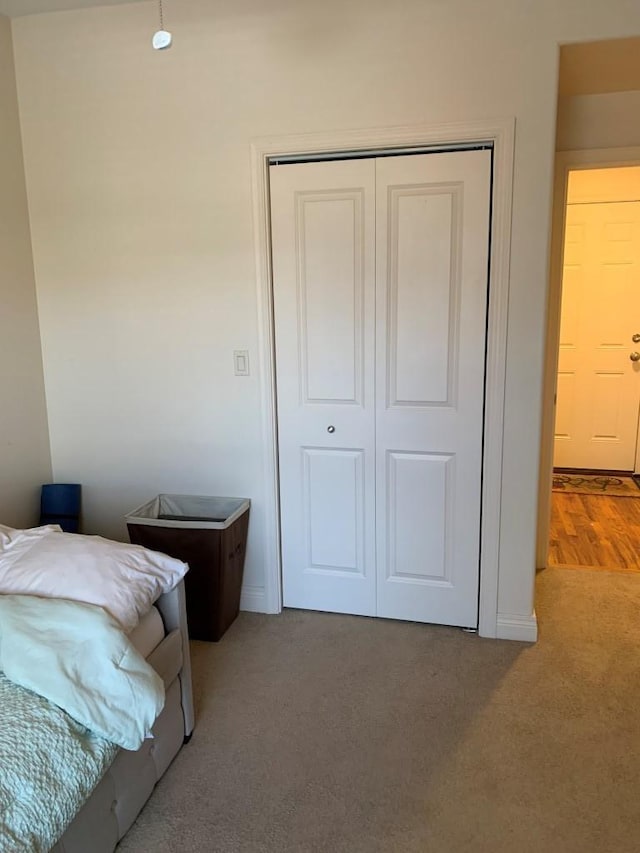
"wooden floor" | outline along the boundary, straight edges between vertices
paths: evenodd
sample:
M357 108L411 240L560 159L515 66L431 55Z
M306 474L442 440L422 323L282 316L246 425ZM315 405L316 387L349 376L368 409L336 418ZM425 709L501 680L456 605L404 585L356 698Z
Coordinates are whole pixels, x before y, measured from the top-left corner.
M553 492L549 555L549 565L577 568L591 568L640 573L640 498L599 495L568 494Z

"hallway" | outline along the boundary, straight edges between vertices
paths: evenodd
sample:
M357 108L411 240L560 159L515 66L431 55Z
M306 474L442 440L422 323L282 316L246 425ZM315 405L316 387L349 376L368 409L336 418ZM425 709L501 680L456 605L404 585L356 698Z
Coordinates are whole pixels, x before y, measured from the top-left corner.
M640 572L640 498L614 497L602 495L568 494L553 492L548 565L576 568L585 567L620 572Z

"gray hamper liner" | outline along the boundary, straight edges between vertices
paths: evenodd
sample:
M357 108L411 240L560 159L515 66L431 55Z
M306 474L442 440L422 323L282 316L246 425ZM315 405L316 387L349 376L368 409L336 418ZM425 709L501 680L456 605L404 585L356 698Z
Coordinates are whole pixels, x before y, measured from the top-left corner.
M211 529L226 529L244 512L250 507L250 500L241 498L195 496L191 495L161 494L132 511L125 516L128 524L141 524L149 526Z

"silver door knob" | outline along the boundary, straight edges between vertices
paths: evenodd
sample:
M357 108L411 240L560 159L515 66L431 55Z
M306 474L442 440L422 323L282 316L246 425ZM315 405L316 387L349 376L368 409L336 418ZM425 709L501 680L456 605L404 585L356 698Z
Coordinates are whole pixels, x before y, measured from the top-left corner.
M636 362L640 361L640 352L635 351L631 353L629 357L632 362Z
M640 343L640 334L638 333L637 333L632 336L632 341L635 343Z
M329 425L327 428L327 432L332 434L333 433L335 432L335 428L333 425ZM637 354L638 358L639 360L640 358L640 354Z

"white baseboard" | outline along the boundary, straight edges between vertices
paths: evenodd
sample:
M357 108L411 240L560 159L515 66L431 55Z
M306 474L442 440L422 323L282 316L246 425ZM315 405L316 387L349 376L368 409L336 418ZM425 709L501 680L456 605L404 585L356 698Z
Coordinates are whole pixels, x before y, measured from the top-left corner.
M240 604L240 610L245 611L263 613L268 613L266 595L264 587L249 585L244 584L242 588Z
M529 616L525 616L518 614L498 613L497 620L497 631L496 635L498 639L504 639L535 643L538 637L537 620L535 611Z
M538 631L535 611L529 617L518 614L498 613L496 638L511 640L533 643L537 641ZM264 587L249 585L243 585L240 606L240 610L249 612L268 613L266 593Z

